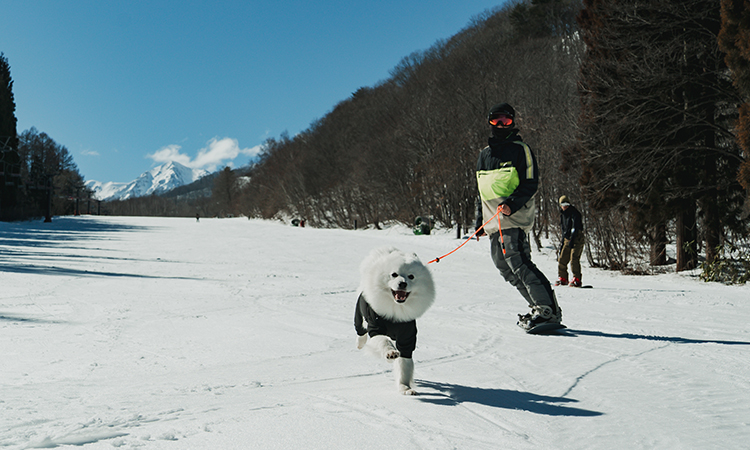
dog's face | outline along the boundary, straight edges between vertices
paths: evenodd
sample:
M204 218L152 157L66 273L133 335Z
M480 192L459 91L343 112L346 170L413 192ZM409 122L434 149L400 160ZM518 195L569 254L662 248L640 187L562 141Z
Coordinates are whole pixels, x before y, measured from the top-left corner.
M422 267L413 267L415 264L400 264L400 267L394 269L389 276L386 283L390 291L394 301L397 303L402 303L406 302L413 289L418 282L414 282L417 276L425 276Z
M422 263L415 254L406 254L393 248L378 249L370 254L361 267L362 277L361 287L367 301L378 313L387 317L397 318L401 320L413 320L429 308L434 298L434 286L430 272Z

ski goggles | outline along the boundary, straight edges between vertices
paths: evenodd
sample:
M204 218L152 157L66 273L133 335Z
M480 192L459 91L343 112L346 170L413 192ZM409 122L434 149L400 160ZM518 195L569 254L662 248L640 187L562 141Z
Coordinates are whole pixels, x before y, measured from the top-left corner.
M497 113L489 116L488 121L492 126L509 126L513 124L513 116L505 113Z

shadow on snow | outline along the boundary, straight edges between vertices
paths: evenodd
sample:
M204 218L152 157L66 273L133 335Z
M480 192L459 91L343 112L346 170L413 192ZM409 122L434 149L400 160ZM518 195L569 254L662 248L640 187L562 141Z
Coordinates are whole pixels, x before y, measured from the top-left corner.
M49 240L69 240L92 239L94 234L99 233L130 231L141 231L154 228L149 227L110 222L91 216L76 217L72 216L55 217L52 222L46 223L40 220L36 221L14 222L0 222L0 230L4 236L13 237L19 239L29 238Z
M28 249L47 248L59 248L65 250L95 250L89 248L71 246L71 242L82 241L113 240L113 233L142 231L154 228L109 222L93 217L69 217L56 217L50 224L41 221L0 223L0 246L7 246L0 250L0 272L45 275L56 275L102 277L125 277L155 279L195 279L183 277L170 277L91 270L80 270L56 265L22 264L21 260L31 260L36 261L54 259L81 260L94 259L125 260L125 258L94 256L96 255L82 255L33 251Z
M531 393L510 390L473 387L444 383L440 383L418 380L418 386L430 388L439 391L439 394L431 393L420 393L418 400L439 405L454 406L464 403L474 403L498 408L524 410L532 413L553 416L567 416L588 417L604 415L603 413L564 405L566 403L577 403L577 400L561 397L544 396Z
M0 314L0 322L19 322L23 323L44 324L57 324L64 323L59 321L53 320L48 320L35 318L25 317L12 316Z
M705 344L709 343L727 345L750 345L750 342L702 339L691 339L676 337L645 335L634 334L630 333L616 334L597 331L581 330L566 329L557 331L557 335L573 337L580 336L587 336L637 340L646 340L664 342L668 342L680 344Z
M81 241L113 240L112 234L108 233L143 231L154 228L121 224L109 222L93 217L60 217L47 224L41 221L11 222L0 222L0 246L36 248L42 247L51 248L57 247L74 248L70 246L70 242Z
M42 275L74 276L79 277L127 277L132 278L155 279L195 280L199 278L189 277L161 276L100 271L74 269L52 266L20 265L8 264L7 265L0 263L0 272Z

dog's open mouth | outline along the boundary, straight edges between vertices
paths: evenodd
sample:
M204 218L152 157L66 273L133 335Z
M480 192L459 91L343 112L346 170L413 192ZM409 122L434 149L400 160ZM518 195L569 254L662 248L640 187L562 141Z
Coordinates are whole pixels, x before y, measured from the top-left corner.
M405 302L408 296L409 296L409 292L401 290L392 290L392 294L396 302L401 303Z

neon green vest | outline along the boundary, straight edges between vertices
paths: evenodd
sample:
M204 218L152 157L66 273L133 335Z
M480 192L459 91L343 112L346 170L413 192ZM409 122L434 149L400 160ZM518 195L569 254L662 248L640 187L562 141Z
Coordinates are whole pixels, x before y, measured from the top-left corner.
M506 162L504 166L497 169L476 172L478 187L481 199L485 201L489 201L494 199L507 197L512 194L520 183L519 176L516 168L512 166L510 162Z
M511 162L505 162L502 167L492 170L476 171L476 176L481 199L487 201L507 197L512 194L520 183L519 175L515 167L512 166ZM533 177L533 162L530 151L527 145L521 141L515 141L514 143L521 145L524 149L527 165L527 170L526 177L529 179Z

